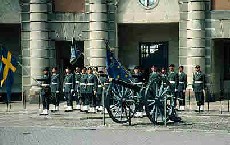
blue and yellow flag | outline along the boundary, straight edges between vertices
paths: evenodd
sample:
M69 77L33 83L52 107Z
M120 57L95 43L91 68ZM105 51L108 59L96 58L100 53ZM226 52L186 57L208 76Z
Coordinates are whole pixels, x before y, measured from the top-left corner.
M121 80L127 82L132 82L131 79L132 81L132 77L131 75L121 64L115 57L113 53L108 49L110 48L107 48L106 51L107 51L106 60L106 64L107 72L109 76L110 77L112 78Z
M16 58L12 55L10 51L9 51L5 48L0 48L0 54L1 64L2 66L0 70L0 82L1 88L5 82L6 87L7 97L8 99L11 95L11 90L14 80L14 73L16 70L16 66L17 62Z

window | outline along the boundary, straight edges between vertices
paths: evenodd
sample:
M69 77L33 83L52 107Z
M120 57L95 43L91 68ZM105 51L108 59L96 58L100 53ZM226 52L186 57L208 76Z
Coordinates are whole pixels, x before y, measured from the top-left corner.
M230 10L230 0L212 0L212 10Z
M79 13L83 13L85 10L85 0L53 0L54 13L55 12L68 12Z

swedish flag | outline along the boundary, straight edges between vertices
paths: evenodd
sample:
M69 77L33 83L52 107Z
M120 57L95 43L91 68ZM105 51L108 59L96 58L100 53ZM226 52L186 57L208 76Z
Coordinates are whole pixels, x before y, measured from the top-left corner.
M133 82L131 81L132 77L131 74L127 71L126 70L121 64L115 57L113 53L108 49L110 48L105 49L107 50L106 63L107 72L110 77L115 79L119 79L126 82Z
M14 73L16 70L16 66L17 62L15 57L12 55L10 51L9 51L5 48L0 48L0 58L1 62L0 75L0 82L1 88L5 82L6 87L7 97L7 101L10 101L11 91L12 86L14 81Z

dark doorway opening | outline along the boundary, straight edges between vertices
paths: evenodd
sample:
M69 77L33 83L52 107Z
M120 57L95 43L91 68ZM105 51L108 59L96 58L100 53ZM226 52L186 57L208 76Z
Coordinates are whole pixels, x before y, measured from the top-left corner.
M64 69L67 67L70 67L73 71L77 66L80 67L84 67L84 56L82 55L78 58L77 62L73 65L70 64L71 47L71 41L57 41L55 42L56 54L56 59L57 67L59 68L59 72L62 77L64 73ZM84 52L84 41L77 41L77 48L82 52Z
M150 67L154 65L157 66L159 68L166 67L167 69L168 63L168 42L140 42L139 45L139 57L140 62L139 62L142 67L142 68L147 69L152 68Z

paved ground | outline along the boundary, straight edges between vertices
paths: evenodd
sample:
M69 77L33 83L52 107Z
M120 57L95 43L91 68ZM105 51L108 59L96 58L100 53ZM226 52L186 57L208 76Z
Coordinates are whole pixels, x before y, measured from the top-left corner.
M222 103L222 110L221 108L220 102L214 102L210 104L210 111L199 113L194 112L195 106L196 105L186 106L186 112L179 112L179 116L183 119L183 123L170 123L166 126L162 125L154 126L147 117L141 118L136 118L132 119L132 125L114 123L106 114L105 127L103 124L103 115L99 113L95 114L87 114L76 111L67 113L63 111L63 103L60 111L57 113L52 113L48 116L40 116L38 115L40 111L37 104L28 104L25 111L21 102L12 104L10 112L6 112L6 104L0 104L0 145L11 145L18 144L22 145L39 144L45 145L52 144L102 144L108 145L110 141L113 144L151 144L155 142L159 144L174 144L180 145L181 144L185 145L196 144L196 145L203 144L213 144L230 145L230 114L227 107L228 101L222 102ZM207 103L206 105L206 109L207 111Z

